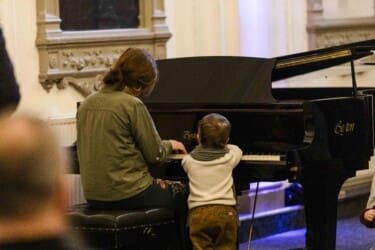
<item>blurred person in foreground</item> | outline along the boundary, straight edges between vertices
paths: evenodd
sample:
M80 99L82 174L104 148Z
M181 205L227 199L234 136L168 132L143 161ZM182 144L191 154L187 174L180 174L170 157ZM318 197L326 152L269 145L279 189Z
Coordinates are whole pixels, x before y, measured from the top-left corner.
M0 197L1 201L0 206L0 250L20 250L49 249L58 250L83 249L77 238L72 236L65 214L68 202L68 184L65 180L64 173L69 165L65 154L59 146L57 141L47 124L35 117L24 115L1 115L0 120Z
M18 84L16 80L12 63L6 49L6 45L2 30L0 27L0 110L14 111L17 107L21 98Z

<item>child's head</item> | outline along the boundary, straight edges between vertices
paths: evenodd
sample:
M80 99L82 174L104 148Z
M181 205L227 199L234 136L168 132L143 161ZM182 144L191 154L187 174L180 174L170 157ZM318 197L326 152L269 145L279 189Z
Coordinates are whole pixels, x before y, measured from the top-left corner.
M231 125L227 118L217 113L210 113L201 119L198 124L198 141L201 145L205 147L216 148L224 148L228 142L231 128Z

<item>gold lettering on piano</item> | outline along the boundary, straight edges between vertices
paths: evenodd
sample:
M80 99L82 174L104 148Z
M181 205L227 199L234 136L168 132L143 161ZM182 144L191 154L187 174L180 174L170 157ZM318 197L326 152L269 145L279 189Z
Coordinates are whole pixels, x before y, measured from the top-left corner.
M340 120L340 121L337 122L334 128L334 134L336 134L342 136L345 134L353 133L355 129L355 123L351 122L344 122Z
M279 62L275 65L275 68L279 69L281 68L285 68L289 67L302 65L305 64L317 62L324 61L332 59L339 59L339 58L352 56L352 53L350 49L345 49L343 50L323 53L318 55L314 54L313 55L305 56L300 58L286 59Z
M192 132L188 130L185 130L183 133L183 139L187 141L191 141L196 140L197 134Z

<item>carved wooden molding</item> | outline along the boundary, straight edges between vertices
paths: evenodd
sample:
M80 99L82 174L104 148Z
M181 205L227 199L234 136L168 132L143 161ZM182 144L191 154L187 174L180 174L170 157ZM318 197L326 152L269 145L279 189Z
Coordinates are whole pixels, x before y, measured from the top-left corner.
M334 20L315 20L315 23L312 25L308 25L309 41L309 45L310 49L320 48L333 46L342 44L355 42L363 40L374 39L375 37L375 18L358 18L354 19Z
M137 47L144 48L157 59L166 57L166 43L171 36L165 21L164 4L163 0L139 0L140 16L140 28L132 29L93 30L87 31L64 31L60 29L61 20L59 16L59 0L37 0L37 28L38 30L36 42L39 52L40 69L39 70L39 80L42 85L47 91L56 85L59 88L63 89L68 86L72 86L81 92L84 96L96 87L98 77L108 70L108 69L121 53L129 47Z
M307 27L309 47L310 50L327 47L364 40L375 38L375 17L332 19L325 19L322 14L323 12L322 0L307 0L308 11L308 16Z
M62 79L58 84L57 82L57 86L59 89L63 89L67 87L67 86L71 86L76 90L84 97L86 97L98 90L102 87L102 81L103 75L99 74L94 77L86 78L87 79L83 78L78 79L73 77L69 77L67 76Z

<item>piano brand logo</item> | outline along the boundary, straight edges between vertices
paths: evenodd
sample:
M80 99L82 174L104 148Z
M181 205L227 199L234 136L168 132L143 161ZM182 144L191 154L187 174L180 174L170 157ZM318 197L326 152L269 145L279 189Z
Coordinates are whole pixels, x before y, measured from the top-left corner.
M355 123L351 122L344 122L340 120L340 121L337 122L334 128L334 134L336 134L342 136L345 134L353 133L355 129Z
M183 139L187 141L191 141L196 140L197 134L192 132L188 130L185 130L183 133Z

